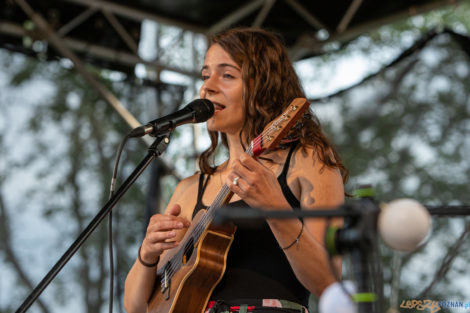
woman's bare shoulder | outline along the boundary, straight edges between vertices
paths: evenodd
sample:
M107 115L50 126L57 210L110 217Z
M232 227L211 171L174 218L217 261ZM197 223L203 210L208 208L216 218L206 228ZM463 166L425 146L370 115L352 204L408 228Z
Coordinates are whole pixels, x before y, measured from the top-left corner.
M196 173L192 175L181 180L178 184L175 190L175 194L177 192L186 192L194 188L197 188L198 183L200 175L199 171L198 173L197 171Z
M318 149L313 146L309 145L299 145L294 152L293 161L291 167L298 169L304 170L309 169L315 169L318 171L322 171L328 168L336 173L336 168L329 167L324 163L320 157L320 153L319 153Z
M169 202L168 207L172 206L174 204L179 204L182 209L182 215L186 216L190 216L192 214L192 210L195 204L196 196L200 174L198 172L194 174L181 180L177 185Z
M319 160L318 155L314 147L307 145L298 145L295 149L293 155L291 159L290 167L294 170L298 170L303 171L316 167L322 163Z

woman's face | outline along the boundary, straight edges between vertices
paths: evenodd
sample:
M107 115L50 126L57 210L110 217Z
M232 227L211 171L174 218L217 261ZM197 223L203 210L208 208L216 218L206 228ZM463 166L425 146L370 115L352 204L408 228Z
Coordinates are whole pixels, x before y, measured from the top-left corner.
M211 100L215 106L215 112L213 117L207 121L207 126L209 130L223 132L227 134L238 134L242 127L245 117L242 97L243 85L241 71L239 67L227 52L219 44L214 44L207 51L202 71L203 84L200 90L200 97Z

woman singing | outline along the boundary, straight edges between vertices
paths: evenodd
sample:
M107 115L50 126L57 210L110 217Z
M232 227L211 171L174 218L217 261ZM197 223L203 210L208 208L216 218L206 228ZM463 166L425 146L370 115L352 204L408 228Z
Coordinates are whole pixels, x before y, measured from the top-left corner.
M290 141L274 151L265 152L261 157L253 158L244 152L252 140L261 133L266 125L282 113L294 98L305 97L303 90L283 45L276 35L260 29L234 29L212 36L201 73L203 81L199 96L214 102L215 114L207 123L212 145L199 158L200 172L181 181L176 188L164 214L156 214L151 219L137 259L127 277L125 287L125 307L128 313L145 312L155 284L157 265L161 255L177 247L193 217L198 211L210 205L225 183L234 194L230 202L231 206L269 210L310 210L341 205L345 199L343 183L347 178L347 172L335 150L326 139L314 114L309 110L289 137ZM270 312L306 312L309 292L319 296L328 285L334 282L324 245L325 220L316 219L269 219L259 225L238 225L234 240L227 257L227 266L223 277L212 293L207 310L211 312L236 312L241 311ZM219 144L226 146L229 153L227 161L215 166L210 162Z

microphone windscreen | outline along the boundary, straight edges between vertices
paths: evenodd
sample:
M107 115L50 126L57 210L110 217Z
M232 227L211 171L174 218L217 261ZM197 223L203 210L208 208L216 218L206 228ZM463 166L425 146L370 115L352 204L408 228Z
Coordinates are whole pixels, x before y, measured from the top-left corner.
M342 281L343 286L338 282L333 283L324 290L319 300L319 313L357 313L357 307L350 297L346 292L353 295L356 291L354 284L350 281Z
M194 118L196 123L204 122L206 121L214 115L214 111L215 111L213 103L210 100L206 99L197 99L188 104L188 107L191 108L194 112Z
M378 225L379 232L384 242L391 248L396 250L409 252L414 250L426 241L431 231L431 218L427 209L418 202L412 199L397 199L386 204L383 208L379 216Z

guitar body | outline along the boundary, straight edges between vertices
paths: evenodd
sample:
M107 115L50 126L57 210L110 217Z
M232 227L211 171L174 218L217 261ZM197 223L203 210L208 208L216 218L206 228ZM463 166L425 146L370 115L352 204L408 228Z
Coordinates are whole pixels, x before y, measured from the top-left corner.
M167 290L163 292L160 282L161 277L157 277L155 289L151 298L148 304L148 313L203 313L213 290L224 274L226 266L226 260L228 252L234 237L235 225L227 225L222 227L209 227L202 236L198 244L192 248L188 259L172 277ZM181 241L181 246L188 242L188 235L192 233L192 228L203 216L206 210L201 210L195 217L185 236ZM169 252L161 262L163 267L177 252L178 250Z

